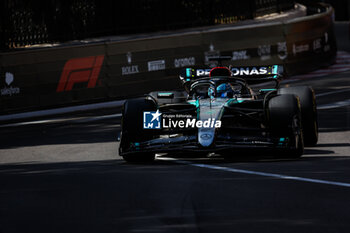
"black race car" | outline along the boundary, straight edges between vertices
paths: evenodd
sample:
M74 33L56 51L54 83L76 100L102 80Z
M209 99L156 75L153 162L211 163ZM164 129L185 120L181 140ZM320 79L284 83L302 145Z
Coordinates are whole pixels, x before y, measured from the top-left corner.
M297 158L303 155L304 145L312 146L316 144L318 139L318 130L315 94L311 87L303 86L279 88L279 84L283 74L283 67L275 65L263 67L218 67L211 69L199 69L185 68L179 76L185 91L161 91L153 92L144 97L127 100L123 107L119 153L127 162L145 162L154 160L156 153L182 153L205 154L213 152L229 157L251 149L267 149L280 152L281 155ZM261 88L254 92L252 86L258 86L268 82L273 82L273 88Z

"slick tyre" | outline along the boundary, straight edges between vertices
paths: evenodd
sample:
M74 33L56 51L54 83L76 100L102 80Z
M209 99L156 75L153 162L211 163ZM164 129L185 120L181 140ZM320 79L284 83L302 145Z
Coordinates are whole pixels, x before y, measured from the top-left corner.
M289 142L289 148L284 150L283 151L283 156L285 156L293 158L297 158L301 157L304 151L304 146L302 129L301 118L301 113L299 101L298 97L291 95L287 94L285 95L281 95L271 98L268 105L269 115L269 122L270 132L273 137L282 138L288 138Z
M156 111L156 104L154 101L143 98L136 99L127 100L123 106L122 112L121 129L121 137L119 150L119 154L123 155L123 153L129 148L132 143L139 143L143 141L149 140L153 138L153 130L147 129L143 129L143 112L148 111ZM127 161L134 162L139 161L143 162L147 161L154 160L154 155L135 153L137 154L129 154L122 157Z
M281 88L278 90L278 94L293 94L299 97L300 101L301 109L301 114L302 126L303 130L304 142L306 146L313 146L317 144L318 138L318 128L317 111L316 100L314 92L312 88L307 86L297 86L295 87Z

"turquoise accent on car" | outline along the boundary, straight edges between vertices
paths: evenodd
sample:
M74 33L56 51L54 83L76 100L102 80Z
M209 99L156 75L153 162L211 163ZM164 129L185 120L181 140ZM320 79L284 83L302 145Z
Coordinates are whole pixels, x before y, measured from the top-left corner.
M278 65L273 65L272 73L274 74L278 74Z
M163 96L167 97L165 96L170 96L174 94L171 92L164 93L166 92L163 93L158 93L158 96L165 97Z
M135 150L140 150L140 143L138 142L136 142L133 144L135 148Z
M197 121L200 117L200 106L199 99L197 99L195 103L196 103L197 113Z
M186 102L193 105L196 105L196 101L192 100Z
M186 77L191 77L191 68L187 68L186 71ZM185 80L188 81L190 81L190 79Z
M195 100L191 100L186 102L188 103L196 106L197 110L197 119L199 119L199 114L200 110L199 105L199 99Z
M193 105L195 105L198 109L199 105L199 101L197 100L190 100L186 102Z
M195 103L196 107L199 108L199 100L197 99Z
M258 91L265 92L278 90L274 88L270 88L272 89L261 89Z
M231 103L234 104L241 103L245 101L243 100L231 99L227 101L225 105L226 106L230 105Z

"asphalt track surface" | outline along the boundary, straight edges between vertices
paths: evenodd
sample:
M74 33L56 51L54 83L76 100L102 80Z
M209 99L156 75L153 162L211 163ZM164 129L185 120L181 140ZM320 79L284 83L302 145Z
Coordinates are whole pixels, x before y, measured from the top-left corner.
M300 160L291 160L255 155L241 155L232 161L225 161L220 156L188 159L174 158L170 155L160 157L152 164L131 165L124 162L117 154L118 144L116 140L120 127L120 109L98 111L12 125L0 126L0 233L16 232L37 233L63 232L78 233L97 232L101 233L114 232L206 232L210 233L237 232L269 233L298 232L316 233L333 232L350 232L350 72L315 78L288 80L283 85L312 85L316 91L319 110L320 139L317 146L305 149L305 154Z

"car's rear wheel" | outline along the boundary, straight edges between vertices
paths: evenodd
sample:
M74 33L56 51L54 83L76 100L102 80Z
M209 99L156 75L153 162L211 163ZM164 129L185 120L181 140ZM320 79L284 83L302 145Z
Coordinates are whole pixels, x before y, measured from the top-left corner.
M301 114L299 99L294 95L285 94L287 95L282 95L276 96L270 99L268 106L269 118L269 122L270 132L272 136L276 138L280 138L282 144L288 141L289 145L287 149L282 149L282 155L288 157L297 158L302 156L304 149L303 135L302 131ZM279 145L277 145L278 150Z
M279 88L278 93L283 95L286 94L293 94L299 97L301 106L301 114L302 126L303 130L304 142L306 146L313 146L317 144L318 138L318 128L317 111L316 100L314 92L312 88L307 86L295 86L297 87Z

